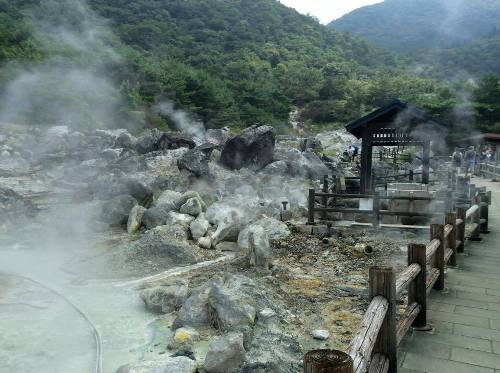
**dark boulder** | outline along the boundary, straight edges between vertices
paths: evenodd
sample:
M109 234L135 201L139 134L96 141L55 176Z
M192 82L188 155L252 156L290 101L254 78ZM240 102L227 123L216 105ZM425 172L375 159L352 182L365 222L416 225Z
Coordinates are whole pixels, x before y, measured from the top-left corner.
M145 154L154 151L158 150L158 144L162 136L162 132L155 128L144 131L143 135L137 139L136 145L136 149L139 154Z
M184 169L189 171L198 177L207 176L209 175L209 168L208 164L210 157L211 152L206 149L202 147L197 147L188 151L178 160L177 165L180 170Z
M275 132L273 128L269 126L253 126L246 129L240 134L228 140L222 149L221 160L222 164L232 169L240 169L244 167L256 170L260 170L273 161L276 138Z
M161 137L158 143L158 150L168 149L169 150L177 149L182 147L186 147L190 149L195 148L196 144L189 135L181 134L164 133Z
M130 211L137 203L136 199L129 195L120 195L108 201L103 204L102 209L101 216L102 220L110 225L126 225L127 223Z

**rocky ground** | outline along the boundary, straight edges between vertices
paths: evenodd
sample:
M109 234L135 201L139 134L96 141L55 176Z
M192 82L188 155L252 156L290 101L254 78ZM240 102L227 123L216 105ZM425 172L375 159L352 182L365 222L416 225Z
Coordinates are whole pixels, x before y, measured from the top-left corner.
M305 221L308 187L319 187L319 181L324 174L353 172L336 156L355 140L342 131L317 135L315 140L305 141L289 138L278 141L273 129L265 126L250 128L230 138L226 129L208 130L202 139L177 133L163 133L153 128L136 137L124 130L79 132L61 126L45 130L6 125L0 140L0 250L28 248L43 241L47 246L77 246L77 250L64 261L64 272L78 274L80 280L114 280L137 289L136 296L144 300L144 312L157 314L146 351L135 361L124 361L119 373L160 372L300 372L303 353L316 348L346 348L366 308L367 268L372 265L389 264L398 266L405 263L407 242L420 239L410 232L376 232L337 227L331 237L311 236L298 229Z

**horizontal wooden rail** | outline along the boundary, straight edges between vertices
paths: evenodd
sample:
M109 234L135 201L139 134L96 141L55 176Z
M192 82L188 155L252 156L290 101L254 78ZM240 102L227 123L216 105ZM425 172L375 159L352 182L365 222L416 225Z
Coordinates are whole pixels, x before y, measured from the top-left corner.
M412 281L416 278L422 269L420 265L415 262L407 267L401 272L396 276L396 295L398 296L408 285Z
M440 271L436 268L432 268L429 273L427 277L426 282L427 293L429 293L432 289L438 278L440 274Z
M390 364L389 363L389 359L383 354L374 354L374 355L370 363L370 366L368 370L368 373L384 373L388 372Z
M435 254L441 244L441 241L438 239L433 239L433 240L429 242L426 246L426 258L428 264L431 261Z
M422 306L416 302L413 302L407 307L398 324L397 333L397 344L399 345L409 329L420 312Z
M472 205L466 212L466 219L469 219L475 213L479 210L479 206L477 205Z
M417 330L427 330L427 309L428 295L432 289L444 291L445 273L446 265L456 266L457 254L464 251L465 231L473 230L468 239L480 241L480 234L488 232L488 207L491 202L491 193L468 183L470 179L458 177L452 173L457 186L454 190L459 197L456 202L464 207L457 207L457 211L444 213L444 224L430 224L430 241L426 244L409 244L408 249L408 264L397 276L392 267L370 267L369 276L369 293L371 301L359 328L349 347L349 355L353 361L352 369L339 371L349 373L367 373L397 372L397 348L410 328ZM345 209L315 208L310 199L310 211L331 211L373 214L375 223L379 224L378 215L423 216L430 216L442 214L421 214L392 212L385 210L379 210L380 199L389 199L374 194L373 212L354 209ZM408 306L397 322L397 301L404 289L408 289ZM346 195L355 198L364 198L368 195L353 195ZM314 200L314 190L310 190L309 196ZM454 207L453 200L447 207ZM468 210L465 206L472 206ZM321 197L321 193L315 195Z
M450 259L453 255L454 252L453 251L451 248L447 248L445 251L445 263L448 263Z
M352 341L349 350L349 355L354 359L354 372L359 373L364 373L369 364L376 341L381 327L389 307L389 304L387 299L381 296L375 296L371 302L365 314L358 332Z

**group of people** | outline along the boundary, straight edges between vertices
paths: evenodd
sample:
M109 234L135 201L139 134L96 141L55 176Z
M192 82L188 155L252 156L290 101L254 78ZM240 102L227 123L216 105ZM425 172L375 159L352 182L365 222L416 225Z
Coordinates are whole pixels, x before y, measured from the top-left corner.
M485 147L482 151L476 151L474 146L470 146L469 148L463 150L456 148L452 155L452 163L454 168L460 169L465 168L465 176L468 176L469 173L473 173L477 162L483 160L487 162L491 162L494 158L494 154L493 150L489 147Z

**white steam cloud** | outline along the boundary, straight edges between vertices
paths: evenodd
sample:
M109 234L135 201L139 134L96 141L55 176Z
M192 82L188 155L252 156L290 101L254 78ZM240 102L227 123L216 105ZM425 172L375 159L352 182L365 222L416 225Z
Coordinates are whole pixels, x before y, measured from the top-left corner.
M174 124L178 130L185 133L196 137L200 139L204 138L206 130L204 124L200 121L194 118L193 115L183 110L175 109L175 104L171 101L162 101L156 105L156 111L162 115L167 116Z
M3 68L14 77L0 90L0 123L32 124L41 125L66 125L74 127L112 127L121 119L118 114L123 103L120 91L109 76L108 71L110 66L115 66L120 63L120 58L112 46L114 38L103 20L94 13L84 2L76 0L49 0L41 2L33 12L32 21L35 41L38 47L48 58L37 64L30 64L20 67L13 63Z

